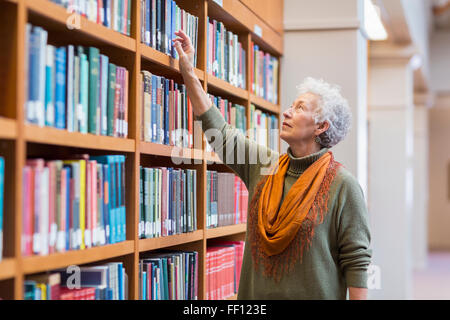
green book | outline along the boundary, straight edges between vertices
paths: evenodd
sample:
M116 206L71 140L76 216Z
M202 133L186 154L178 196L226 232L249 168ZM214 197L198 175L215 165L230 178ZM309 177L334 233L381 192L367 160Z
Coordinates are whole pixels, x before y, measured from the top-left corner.
M111 63L110 62L109 67L108 91L107 109L107 135L110 136L114 136L114 114L115 102L116 80L116 65Z
M145 238L145 220L144 201L144 185L145 171L143 167L140 167L140 213L139 232L139 237L141 238Z
M129 0L128 3L127 21L127 35L130 36L131 30L131 8L133 4L133 1L131 0Z
M98 97L99 93L99 71L100 67L99 60L100 50L94 47L89 47L88 51L89 53L89 95L88 118L88 132L94 134L100 134L100 129L97 125L97 121L100 111L100 106Z
M150 177L150 169L148 168L144 168L144 210L145 228L144 232L145 236L145 238L150 238L150 183L149 185Z

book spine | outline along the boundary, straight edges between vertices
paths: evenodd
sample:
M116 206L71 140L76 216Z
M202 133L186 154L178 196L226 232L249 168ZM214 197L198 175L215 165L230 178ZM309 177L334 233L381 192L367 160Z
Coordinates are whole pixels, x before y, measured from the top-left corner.
M66 103L66 47L56 48L55 55L55 117L55 124L56 128L62 129L66 129L66 113L65 115L66 107L65 109Z
M54 86L55 82L55 47L47 44L46 51L46 72L45 95L45 122L46 126L55 126L55 96L54 98L55 88Z

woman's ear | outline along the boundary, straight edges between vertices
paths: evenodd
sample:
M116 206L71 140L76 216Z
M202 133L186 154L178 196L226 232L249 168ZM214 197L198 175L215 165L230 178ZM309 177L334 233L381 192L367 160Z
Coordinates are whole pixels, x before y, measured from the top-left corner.
M317 129L316 127L315 133L317 136L328 130L330 126L327 120L317 124Z

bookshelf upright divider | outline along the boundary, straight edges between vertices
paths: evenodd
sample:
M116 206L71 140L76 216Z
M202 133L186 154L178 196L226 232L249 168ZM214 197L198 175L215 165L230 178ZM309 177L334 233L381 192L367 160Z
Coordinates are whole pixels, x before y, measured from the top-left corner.
M169 160L174 147L141 141L141 72L149 66L168 78L182 79L177 60L141 43L141 0L132 0L130 36L125 35L91 21L84 17L80 17L80 29L69 30L65 23L73 15L64 8L48 0L0 0L0 6L7 7L13 23L11 27L0 20L1 28L10 28L11 60L12 72L7 73L9 103L5 103L6 109L0 113L0 142L6 140L12 145L8 154L11 170L6 172L5 183L9 198L5 198L5 208L4 253L0 265L0 297L10 299L24 299L24 280L29 275L75 264L93 264L100 262L122 261L129 280L129 299L139 299L139 265L140 253L161 248L178 248L198 251L199 262L198 299L206 299L206 253L209 239L220 238L245 240L246 224L207 229L206 216L207 201L206 192L208 166L229 172L222 163L210 164L219 159L214 152L206 152L206 140L203 132L194 137L194 149L183 149L181 157L198 161L188 165L174 165ZM88 153L101 154L108 152L126 155L125 195L126 215L126 241L82 250L45 255L22 256L23 171L27 158L39 153L40 148L48 153L79 153L80 149ZM128 108L128 138L119 138L74 132L47 127L40 127L26 122L24 106L27 92L26 41L26 23L32 23L47 28L54 43L81 45L98 47L106 52L113 62L126 67L129 73ZM176 0L177 4L198 17L197 74L205 91L236 100L246 108L246 126L250 128L250 105L255 104L259 109L274 115L280 120L280 105L269 102L252 93L250 61L251 43L255 41L280 60L283 36L277 33L239 0L223 0L222 7L212 0ZM138 235L140 202L140 167L162 163L168 166L197 169L197 231L159 238L140 239ZM245 89L238 88L207 73L207 31L210 14L217 20L221 20L227 28L237 34L246 54ZM263 37L256 36L252 22L264 31ZM280 89L278 84L278 97L280 97ZM278 71L278 83L281 75Z

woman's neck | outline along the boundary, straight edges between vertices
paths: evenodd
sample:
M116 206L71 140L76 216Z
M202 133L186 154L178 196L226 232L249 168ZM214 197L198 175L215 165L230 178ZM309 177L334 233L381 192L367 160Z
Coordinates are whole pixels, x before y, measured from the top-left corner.
M307 156L311 154L319 152L321 150L321 146L317 143L312 143L314 144L310 144L306 145L305 144L299 145L289 145L291 152L294 157L299 158Z

